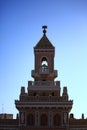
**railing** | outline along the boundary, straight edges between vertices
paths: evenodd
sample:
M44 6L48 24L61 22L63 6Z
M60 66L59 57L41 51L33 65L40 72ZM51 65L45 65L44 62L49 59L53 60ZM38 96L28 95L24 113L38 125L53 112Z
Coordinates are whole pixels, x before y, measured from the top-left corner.
M65 101L63 97L53 96L40 96L36 95L38 96L22 96L20 97L20 101L31 102L58 102Z
M41 67L39 70L39 72L35 72L35 70L32 70L31 74L33 78L34 77L35 77L40 74L49 74L52 73L50 74L54 77L57 77L57 70L55 70L52 72L48 71L50 70L47 68L43 69L45 68L42 69Z
M56 82L52 81L28 81L28 86L42 86L40 85L44 86L42 85L49 86L54 86L52 85L56 86L59 86L60 88L60 81L54 81Z
M47 68L40 68L39 70L39 74L49 74L49 69Z

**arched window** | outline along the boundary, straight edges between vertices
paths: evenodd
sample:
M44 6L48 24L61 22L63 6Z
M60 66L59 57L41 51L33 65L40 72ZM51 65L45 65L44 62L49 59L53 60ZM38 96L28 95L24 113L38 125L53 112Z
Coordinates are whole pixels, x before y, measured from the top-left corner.
M52 96L54 96L54 92L52 92Z
M41 61L41 71L43 72L47 72L48 68L48 62L46 57L43 57Z
M34 115L33 114L29 114L27 117L27 125L32 126L34 126L35 122Z
M61 124L61 118L59 114L56 114L53 119L54 125L55 126L60 126Z
M48 66L47 58L45 57L43 57L41 61L41 66L46 65L44 66Z
M42 114L40 120L41 127L42 126L47 126L48 122L48 118L46 114Z

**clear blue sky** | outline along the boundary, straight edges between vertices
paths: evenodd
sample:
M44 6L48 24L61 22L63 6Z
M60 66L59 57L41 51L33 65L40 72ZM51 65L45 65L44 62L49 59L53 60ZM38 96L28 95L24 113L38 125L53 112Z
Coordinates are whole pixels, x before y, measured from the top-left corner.
M82 113L84 113L87 119L87 0L30 0L0 0L0 113L4 112L5 113L13 113L15 118L17 111L14 104L14 100L19 98L19 95L21 86L25 86L27 92L27 84L28 80L33 80L31 77L31 70L34 69L34 61L33 48L42 36L42 28L41 28L44 24L48 26L47 32L47 36L56 48L55 59L55 69L57 69L59 73L59 77L55 80L61 80L61 95L62 93L63 86L68 86L69 99L72 99L74 102L72 112L76 118L80 118Z

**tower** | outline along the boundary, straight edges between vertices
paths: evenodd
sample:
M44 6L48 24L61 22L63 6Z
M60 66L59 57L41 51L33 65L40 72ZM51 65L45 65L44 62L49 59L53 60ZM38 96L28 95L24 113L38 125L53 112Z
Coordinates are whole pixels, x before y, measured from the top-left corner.
M35 56L34 70L31 71L31 74L34 79L34 81L28 81L28 85L27 92L25 92L25 87L21 87L21 90L19 100L15 100L15 105L19 112L19 128L22 130L36 130L34 129L42 130L46 129L47 130L65 130L69 128L69 113L72 107L73 101L71 100L69 100L67 89L67 87L65 87L64 86L62 96L60 93L61 88L60 83L60 81L55 81L55 79L57 76L57 70L54 70L54 64L55 48L49 40L46 35L46 30L47 26L43 26L43 35L39 42L38 42L34 48L34 58Z
M43 32L44 33L42 38L40 40L36 45L34 48L35 62L35 70L32 71L32 77L34 77L35 81L41 81L39 80L44 81L54 81L54 80L57 76L57 72L58 71L54 70L54 62L55 48L52 44L48 39L46 36L46 32L45 28L48 26L43 26L44 29Z

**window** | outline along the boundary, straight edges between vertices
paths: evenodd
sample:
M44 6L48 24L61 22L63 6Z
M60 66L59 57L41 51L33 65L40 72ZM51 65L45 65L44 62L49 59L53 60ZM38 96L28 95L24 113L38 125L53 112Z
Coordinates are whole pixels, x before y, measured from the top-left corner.
M41 126L47 126L48 122L48 118L46 114L42 114L41 117L40 122L41 120Z
M41 66L46 65L44 66L48 66L47 58L45 57L43 57L41 61Z
M57 114L54 116L53 123L54 121L54 126L60 126L61 124L61 118L59 114Z
M40 71L46 73L48 72L48 63L46 57L43 57L41 61L41 64Z
M35 122L34 115L33 114L29 114L27 117L27 124L30 126L34 126Z
M52 92L52 96L54 96L54 92Z
M36 92L35 91L33 95L36 96Z

